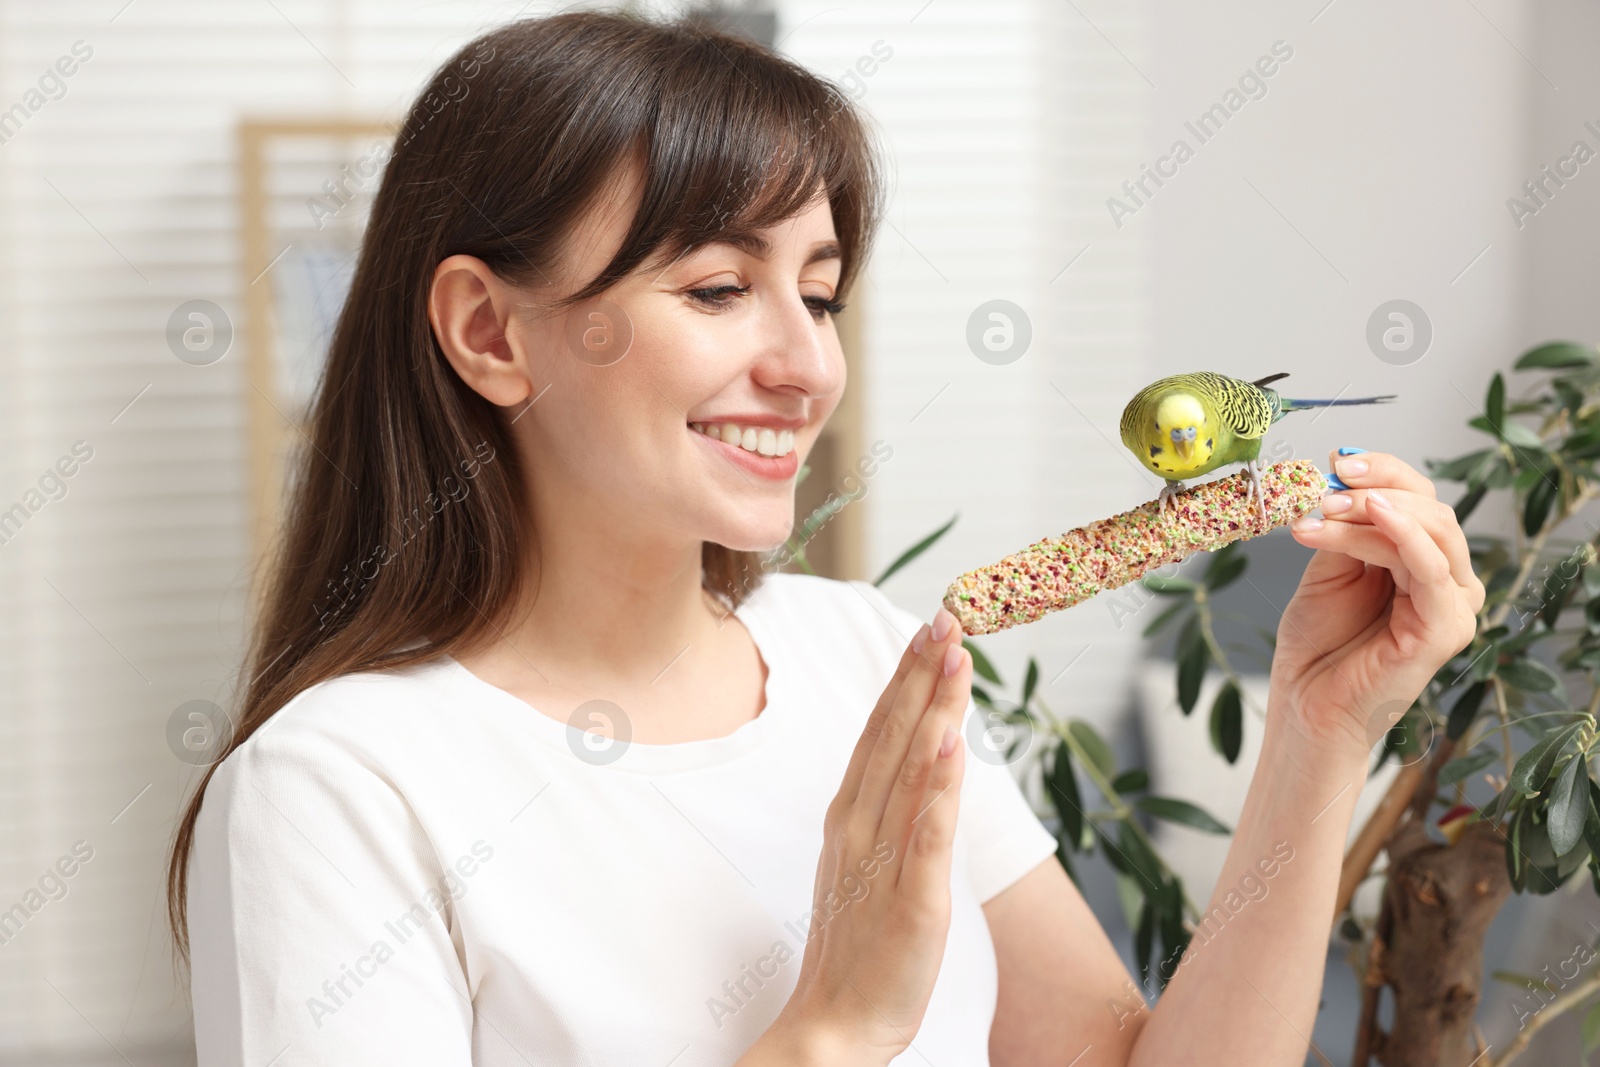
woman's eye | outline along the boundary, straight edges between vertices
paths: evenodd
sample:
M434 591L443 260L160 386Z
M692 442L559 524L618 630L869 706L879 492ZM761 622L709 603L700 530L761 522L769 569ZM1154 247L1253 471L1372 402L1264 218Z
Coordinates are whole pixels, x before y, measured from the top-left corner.
M824 313L837 315L843 311L846 305L841 302L818 296L804 298L806 303L816 317L820 319Z
M696 300L709 307L720 308L728 306L735 298L749 292L750 286L721 285L714 287L686 290L688 294Z
M752 286L722 285L718 286L685 290L688 295L705 306L719 309L727 307L736 299L749 292ZM846 305L842 302L819 296L803 297L803 302L812 312L814 317L820 321L824 314L836 315L842 312Z

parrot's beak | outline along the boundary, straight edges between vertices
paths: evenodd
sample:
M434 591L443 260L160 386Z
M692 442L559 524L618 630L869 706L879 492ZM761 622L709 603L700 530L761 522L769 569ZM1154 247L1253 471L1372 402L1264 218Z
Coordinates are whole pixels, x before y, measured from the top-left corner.
M1174 442L1174 448L1177 454L1182 460L1187 461L1191 458L1193 450L1193 443L1189 440L1185 439Z

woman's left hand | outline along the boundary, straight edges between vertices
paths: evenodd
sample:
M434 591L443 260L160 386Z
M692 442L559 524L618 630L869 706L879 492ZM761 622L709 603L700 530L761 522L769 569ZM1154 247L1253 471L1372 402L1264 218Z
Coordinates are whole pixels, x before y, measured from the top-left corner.
M1316 550L1279 624L1268 701L1288 712L1314 745L1344 744L1364 755L1420 693L1439 668L1472 641L1486 589L1473 571L1465 538L1451 506L1438 500L1433 482L1404 462L1387 453L1366 452L1344 456L1330 454L1333 470L1350 489L1328 492L1320 506L1324 520L1314 529L1316 516L1307 516L1289 526L1297 541Z

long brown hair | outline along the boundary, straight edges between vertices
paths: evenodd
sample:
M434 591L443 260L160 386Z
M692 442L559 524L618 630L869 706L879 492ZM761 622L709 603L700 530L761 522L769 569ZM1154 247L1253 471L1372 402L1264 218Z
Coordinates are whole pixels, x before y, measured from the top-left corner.
M433 269L452 253L476 256L514 286L543 281L567 236L621 166L635 160L644 168L641 199L622 246L599 276L551 306L568 312L657 256L681 254L731 233L760 229L798 214L824 188L842 253L839 295L847 292L868 252L884 198L874 144L862 117L839 87L751 42L682 20L661 21L626 13L582 12L515 21L470 41L435 73L400 130L377 192L349 293L337 323L296 469L246 662L249 675L231 733L185 808L168 859L168 914L178 952L187 961L187 867L202 798L217 765L298 693L345 673L402 667L476 645L515 608L526 578L528 501L515 449L502 413L463 382L445 360L429 324L427 302ZM760 555L704 542L704 585L733 609L761 582Z

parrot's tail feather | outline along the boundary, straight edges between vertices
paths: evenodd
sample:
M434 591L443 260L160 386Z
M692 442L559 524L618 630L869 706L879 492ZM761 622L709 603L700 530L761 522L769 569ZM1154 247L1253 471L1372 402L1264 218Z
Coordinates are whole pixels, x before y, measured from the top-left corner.
M1287 412L1325 407L1369 404L1389 401L1397 398L1397 393L1372 397L1340 399L1318 399L1280 398L1281 411Z

